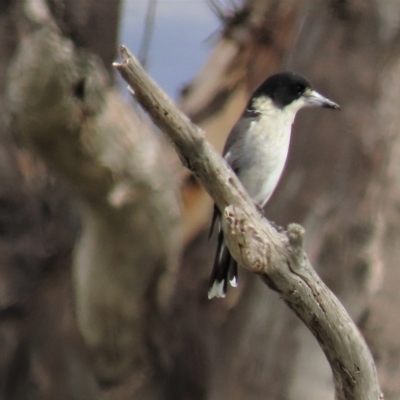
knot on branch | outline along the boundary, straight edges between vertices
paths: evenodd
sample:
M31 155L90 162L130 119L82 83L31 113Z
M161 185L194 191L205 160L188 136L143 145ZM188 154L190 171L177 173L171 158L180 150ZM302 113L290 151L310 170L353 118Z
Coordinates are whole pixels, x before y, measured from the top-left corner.
M287 236L289 240L289 244L294 248L303 248L303 246L305 230L301 225L294 223L292 223L288 225L287 234Z
M289 241L288 252L289 257L288 260L290 264L290 269L293 271L299 271L307 266L306 260L307 260L303 247L305 230L301 225L294 223L290 223L288 227L286 234Z
M243 235L248 229L248 223L245 221L246 217L244 213L241 209L237 209L234 205L230 205L224 208L224 216L223 223L225 222L227 236L237 236L236 242L236 246L243 246L246 244Z
M245 212L240 208L238 208L233 205L229 205L224 210L224 216L222 223L224 227L225 239L232 254L238 263L250 271L257 273L263 272L265 267L270 250L268 243L265 243L263 235L257 228L253 222L250 215Z

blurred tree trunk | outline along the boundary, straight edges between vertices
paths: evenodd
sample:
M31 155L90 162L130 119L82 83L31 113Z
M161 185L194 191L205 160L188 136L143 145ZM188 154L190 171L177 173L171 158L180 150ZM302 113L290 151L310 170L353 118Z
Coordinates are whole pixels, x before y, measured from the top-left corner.
M113 386L107 393L110 398L130 397L134 393L141 398L155 399L163 383L160 365L170 356L167 343L169 334L168 312L181 248L179 200L177 196L177 184L168 155L159 138L112 89L101 62L110 64L116 45L111 52L110 41L106 38L104 48L98 49L99 36L116 38L119 2L104 2L100 6L95 2L41 2L28 0L13 4L22 8L13 23L19 31L18 46L12 61L8 60L7 104L16 136L45 161L46 167L29 153L25 153L27 173L38 175L32 185L40 192L48 189L48 180L52 181L56 194L66 185L71 192L66 198L78 200L60 206L60 215L49 214L54 228L42 241L43 258L35 270L40 285L31 302L39 309L21 310L29 316L22 319L29 333L21 339L11 364L16 363L17 376L12 376L5 384L8 398L23 398L29 396L29 386L34 389L36 398L98 398L104 387ZM66 243L62 242L57 249L47 249L64 229L63 213L80 214L81 230L74 226ZM63 255L65 273L59 282L61 287L55 291L46 285L46 276L40 268L60 275L59 263L46 264L48 254L55 259ZM36 324L39 316L46 320L47 326L29 330L29 322ZM60 309L59 319L43 311L47 307ZM56 195L44 199L44 207L49 207L58 199ZM28 277L20 278L23 283L32 284ZM54 360L49 358L52 353L57 355ZM41 167L36 171L35 162Z
M11 58L24 34L37 25L23 18L28 1L8 0L0 4L0 215L0 280L1 389L6 399L87 399L104 397L112 399L144 398L187 399L333 399L330 370L316 342L276 294L268 290L254 277L240 270L240 286L224 300L208 302L206 294L215 245L206 239L211 202L193 177L187 176L182 189L184 207L183 240L188 243L180 268L172 308L158 308L133 326L145 339L146 370L141 371L139 361L113 381L114 386L102 387L88 347L77 329L71 275L72 253L79 230L76 202L70 200L77 194L65 188L41 162L16 145L11 135L5 95L6 74ZM319 90L342 105L341 114L306 110L297 119L288 165L280 186L266 211L268 217L282 225L295 221L305 225L310 258L326 281L336 292L365 332L376 356L382 385L388 399L400 397L398 369L400 343L397 336L400 301L396 283L400 277L397 266L398 253L399 149L397 108L400 101L399 29L393 16L400 15L398 2L394 0L362 2L355 0L308 1L248 0L240 7L224 14L221 36L204 68L182 94L179 106L197 123L206 129L208 138L220 150L230 129L241 113L252 90L268 75L280 69L296 70L307 75ZM108 72L115 57L119 1L48 0L44 3L62 36L70 40L79 57L97 53ZM161 297L157 265L141 306L146 309L152 301ZM125 305L116 301L116 311Z
M79 230L79 218L71 203L70 191L55 182L54 177L47 173L43 163L18 146L11 134L9 104L6 94L8 70L26 25L24 3L18 0L2 1L0 7L0 214L0 277L1 290L0 311L1 363L0 397L6 399L97 399L100 395L100 390L89 362L87 351L76 328L70 271L71 254L76 236Z

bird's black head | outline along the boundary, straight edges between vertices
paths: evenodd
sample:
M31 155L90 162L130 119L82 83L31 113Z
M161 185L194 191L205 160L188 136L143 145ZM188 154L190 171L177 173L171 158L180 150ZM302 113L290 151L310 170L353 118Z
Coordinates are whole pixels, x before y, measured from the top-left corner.
M282 109L290 105L292 112L296 112L301 108L308 106L315 106L334 109L340 109L340 106L336 103L321 95L312 88L311 84L306 78L299 74L292 72L283 72L271 76L264 81L255 91L250 101L247 109L250 111L262 112L262 108L267 104L264 100L271 100L275 107Z
M266 79L254 92L253 99L261 96L265 96L272 99L272 100L277 107L282 108L290 104L294 101L299 99L305 93L307 89L311 89L311 84L307 79L298 73L290 72L281 72L273 75Z

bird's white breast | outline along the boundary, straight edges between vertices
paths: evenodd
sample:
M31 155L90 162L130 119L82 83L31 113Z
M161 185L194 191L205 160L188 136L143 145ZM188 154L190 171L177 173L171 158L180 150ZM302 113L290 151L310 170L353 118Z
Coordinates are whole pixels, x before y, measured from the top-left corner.
M265 205L275 189L278 183L283 171L287 157L290 142L291 130L295 115L299 107L295 104L284 109L277 108L270 103L264 101L258 109L262 113L257 121L253 121L249 129L244 142L244 152L251 157L247 167L239 172L239 177L248 192L255 202L261 207Z

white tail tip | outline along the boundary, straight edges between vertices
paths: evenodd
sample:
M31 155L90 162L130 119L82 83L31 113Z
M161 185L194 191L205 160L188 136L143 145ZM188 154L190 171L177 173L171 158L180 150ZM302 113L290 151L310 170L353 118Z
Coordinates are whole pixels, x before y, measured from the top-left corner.
M208 294L208 299L211 299L215 297L219 298L223 298L225 297L224 286L225 280L223 280L220 282L219 282L216 280L215 280L211 288L209 289Z
M231 286L233 287L237 287L238 285L237 277L235 276L229 281Z

